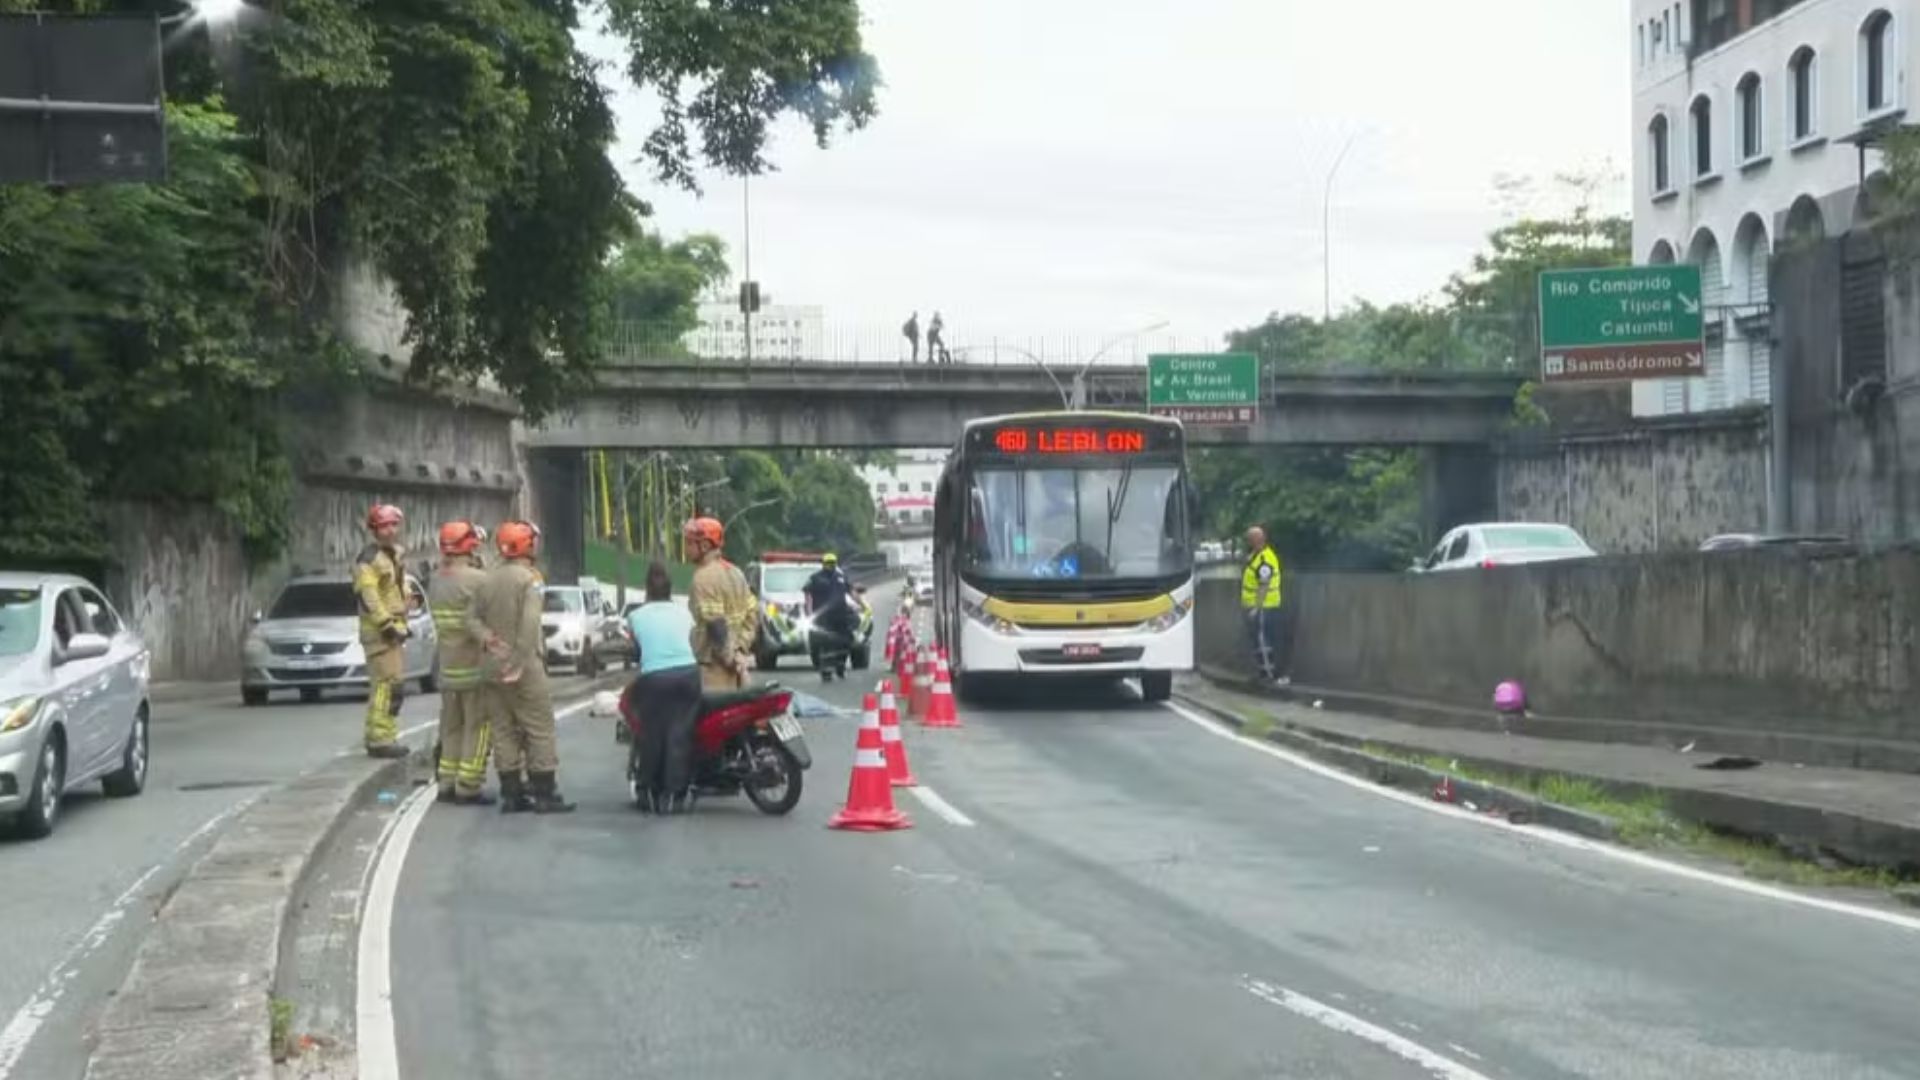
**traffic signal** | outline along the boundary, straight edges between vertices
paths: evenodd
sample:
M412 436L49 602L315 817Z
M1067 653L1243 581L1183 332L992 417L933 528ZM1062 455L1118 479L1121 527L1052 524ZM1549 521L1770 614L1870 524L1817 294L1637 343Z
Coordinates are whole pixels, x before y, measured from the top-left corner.
M756 313L760 310L762 303L760 284L756 281L743 281L740 286L739 301L740 309L744 315Z

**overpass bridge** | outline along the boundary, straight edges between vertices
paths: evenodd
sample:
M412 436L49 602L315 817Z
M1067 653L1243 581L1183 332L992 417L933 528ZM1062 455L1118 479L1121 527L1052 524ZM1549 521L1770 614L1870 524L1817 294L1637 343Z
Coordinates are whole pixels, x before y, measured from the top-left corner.
M531 446L538 449L671 448L901 448L953 446L967 421L984 416L1063 407L1074 373L1036 365L795 362L745 364L739 361L688 360L605 366L592 387L528 432ZM1260 420L1247 429L1191 428L1190 442L1355 446L1486 446L1510 417L1520 378L1496 375L1410 372L1309 374L1268 370L1262 376ZM1126 411L1145 410L1146 366L1100 365L1089 370L1077 388L1086 407Z
M1088 409L1145 410L1145 364L1097 364L1078 379L1074 367L1038 364L814 362L673 359L606 365L593 386L527 432L534 512L543 525L548 566L556 581L571 580L584 560L585 449L920 448L954 446L966 421L985 416L1061 407L1073 395ZM1520 378L1443 372L1302 373L1263 371L1259 421L1245 429L1189 428L1190 443L1425 447L1424 516L1432 530L1493 512L1492 444L1510 417Z

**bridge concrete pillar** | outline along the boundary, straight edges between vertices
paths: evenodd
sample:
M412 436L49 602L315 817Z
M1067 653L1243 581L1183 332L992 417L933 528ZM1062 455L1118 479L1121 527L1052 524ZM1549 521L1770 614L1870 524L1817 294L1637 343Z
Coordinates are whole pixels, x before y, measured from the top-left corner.
M1469 445L1428 446L1422 450L1422 494L1421 521L1424 544L1431 546L1448 530L1460 524L1493 520L1498 514L1497 479L1497 458L1490 447Z
M548 450L530 449L526 455L533 521L542 529L541 566L547 581L557 584L573 584L585 572L585 536L584 513L586 493L585 451L564 449Z

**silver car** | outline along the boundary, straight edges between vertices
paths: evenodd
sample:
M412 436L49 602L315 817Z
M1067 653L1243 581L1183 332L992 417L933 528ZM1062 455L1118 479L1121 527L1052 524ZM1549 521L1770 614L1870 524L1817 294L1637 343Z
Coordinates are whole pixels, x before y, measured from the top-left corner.
M302 575L287 582L265 613L256 613L254 623L243 644L242 700L249 705L263 704L273 690L296 689L304 701L316 701L328 689L365 689L368 683L364 650L358 639L358 599L349 578L343 575ZM411 634L403 649L403 679L418 680L423 693L434 693L438 685L437 637L420 583L409 575L406 580Z
M149 762L149 651L139 636L124 623L104 596L86 580L68 575L0 572L0 819L25 836L42 837L53 831L66 790L99 779L110 797L136 796L144 789Z

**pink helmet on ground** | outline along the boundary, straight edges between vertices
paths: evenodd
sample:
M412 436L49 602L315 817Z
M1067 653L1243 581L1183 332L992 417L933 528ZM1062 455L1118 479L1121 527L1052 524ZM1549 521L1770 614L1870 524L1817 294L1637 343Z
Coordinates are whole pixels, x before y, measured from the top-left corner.
M1517 680L1506 680L1496 686L1493 697L1493 703L1496 710L1503 713L1516 713L1525 711L1527 707L1525 690Z

